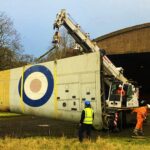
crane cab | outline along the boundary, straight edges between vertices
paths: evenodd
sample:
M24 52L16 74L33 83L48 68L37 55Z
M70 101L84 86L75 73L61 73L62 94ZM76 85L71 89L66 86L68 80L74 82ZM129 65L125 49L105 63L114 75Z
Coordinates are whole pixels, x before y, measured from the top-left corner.
M112 84L110 86L109 91L108 98L106 102L109 108L110 107L121 108L138 107L139 103L138 102L138 88L135 88L135 86L129 83L125 83L125 84L118 82L112 82Z

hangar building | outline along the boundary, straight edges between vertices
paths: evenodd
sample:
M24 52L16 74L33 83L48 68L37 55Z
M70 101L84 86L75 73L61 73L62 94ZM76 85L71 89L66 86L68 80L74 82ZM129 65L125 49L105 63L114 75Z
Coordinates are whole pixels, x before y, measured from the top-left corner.
M106 53L108 56L117 67L121 66L125 69L124 73L127 78L138 82L138 84L141 88L140 91L140 98L149 98L150 100L150 23L144 23L146 24L142 24L134 26L119 30L103 36L94 39L97 43L100 48L105 49Z

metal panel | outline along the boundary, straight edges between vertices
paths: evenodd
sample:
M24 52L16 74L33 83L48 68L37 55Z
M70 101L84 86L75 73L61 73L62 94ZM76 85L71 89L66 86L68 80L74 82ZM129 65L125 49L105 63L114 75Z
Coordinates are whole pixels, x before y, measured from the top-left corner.
M49 93L49 91L41 92L47 83L47 85L52 83L47 82L49 77L46 73L45 75L45 79L43 81L43 76L39 75L42 74L44 72L41 68L42 66L46 68L48 71L50 70L54 79L56 78L54 74L55 70L54 69L54 62L49 62L47 63L43 63L39 65L32 65L26 66L23 68L12 69L11 72L11 80L10 84L11 88L10 93L10 105L11 111L17 112L21 112L27 114L33 114L41 116L54 117L55 117L55 113L57 113L57 92L53 92L57 90L53 90L52 94L48 100L47 98L47 101L43 103L44 98L42 100L42 96L44 97L44 93ZM40 101L38 100L38 96L40 100L41 98L41 102L40 106L37 107L36 105L30 105L25 102L26 98L22 97L24 98L24 101L21 97L21 92L19 95L19 83L22 77L23 73L25 74L28 69L29 74L25 75L27 76L24 80L23 90L28 99L28 100L36 102ZM31 86L33 81L37 79L40 80L42 85L41 86L41 90L38 91L40 92L37 92L33 90L31 88L35 88ZM35 71L34 72L35 67L39 70ZM54 89L56 89L56 87L54 84ZM33 72L30 71L30 67L32 71L33 69ZM26 86L29 87L29 88L26 88ZM33 94L35 95L33 98ZM50 86L49 90L51 88ZM32 79L31 77L32 74Z
M56 62L57 66L56 65L57 71L57 78L58 100L58 106L59 112L63 112L61 114L61 118L64 119L75 121L79 121L82 109L84 108L84 103L82 98L88 99L90 100L95 113L95 119L94 123L98 128L102 125L101 112L100 85L100 56L98 52L96 53L87 54L83 55L59 60ZM63 103L66 103L67 107L63 107Z
M10 107L11 111L15 112L19 112L23 113L56 118L78 122L81 114L83 102L82 97L90 99L95 112L95 119L94 123L99 129L102 125L101 112L100 89L100 55L98 51L94 53L86 54L80 56L72 57L55 61L34 65L29 65L22 68L12 69L10 77L10 90L6 90L10 92L10 94L8 94L10 98ZM24 84L22 84L22 77L24 80ZM48 94L51 92L51 95ZM23 94L22 96L21 91Z
M82 97L82 110L84 107L84 101L86 100L90 101L94 110L98 109L96 107L96 99L97 101L96 96L96 90L95 85L96 87L95 83L86 83L88 84L83 84L81 85Z
M4 71L0 72L0 109L3 110L8 110L9 108L9 91L10 85L9 87L10 75L10 71L8 70L6 71Z

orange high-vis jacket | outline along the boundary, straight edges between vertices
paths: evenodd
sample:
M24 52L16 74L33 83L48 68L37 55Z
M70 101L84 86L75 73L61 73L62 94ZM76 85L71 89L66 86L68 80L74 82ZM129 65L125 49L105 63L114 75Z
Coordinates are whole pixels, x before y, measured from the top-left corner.
M121 93L123 97L125 95L125 91L121 88L119 88L118 90L117 88L116 94L120 94L121 96Z

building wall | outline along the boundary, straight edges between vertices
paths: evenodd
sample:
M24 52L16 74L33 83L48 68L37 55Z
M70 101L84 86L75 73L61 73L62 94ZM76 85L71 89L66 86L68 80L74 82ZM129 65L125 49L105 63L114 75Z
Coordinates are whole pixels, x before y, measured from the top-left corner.
M133 53L150 52L150 40L149 42L150 36L150 23L146 23L146 24L139 25L131 27L114 32L100 37L96 39L95 40L100 48L105 49L107 54L116 54Z

